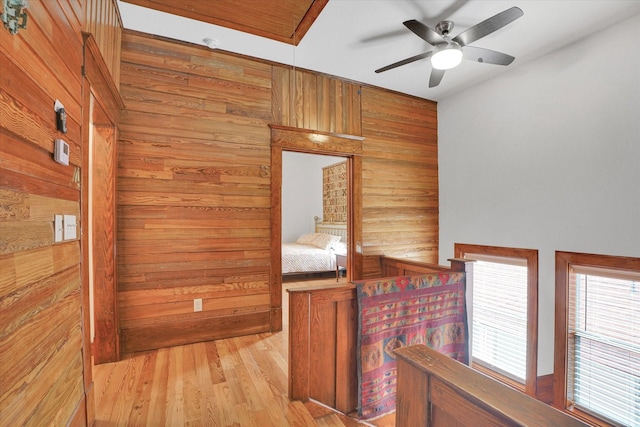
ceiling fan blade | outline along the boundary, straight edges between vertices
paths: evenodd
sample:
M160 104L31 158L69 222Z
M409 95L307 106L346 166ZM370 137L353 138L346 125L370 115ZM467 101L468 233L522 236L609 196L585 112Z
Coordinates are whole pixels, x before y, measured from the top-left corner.
M446 42L444 38L434 30L427 26L416 20L409 20L402 23L415 34L430 44L434 46Z
M445 73L445 70L432 69L432 70L429 81L429 88L435 87L438 86L442 79Z
M463 46L465 46L486 36L503 27L522 16L523 16L523 11L517 7L513 7L498 14L479 23L456 36L453 40Z
M463 49L463 58L469 60L477 62L486 63L505 66L510 64L514 61L515 57L499 52L473 46L465 46Z
M432 52L431 51L425 52L403 60L394 63L386 66L379 69L375 70L375 73L380 73L394 68L414 62L427 57L431 56Z

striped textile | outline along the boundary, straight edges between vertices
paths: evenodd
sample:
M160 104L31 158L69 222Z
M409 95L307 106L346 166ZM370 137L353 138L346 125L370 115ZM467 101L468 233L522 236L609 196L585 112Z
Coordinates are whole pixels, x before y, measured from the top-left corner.
M382 415L395 409L396 375L395 349L410 345L423 344L468 365L468 336L465 299L465 273L436 273L425 275L392 277L379 279L356 281L358 305L358 340L357 347L359 416L366 419Z

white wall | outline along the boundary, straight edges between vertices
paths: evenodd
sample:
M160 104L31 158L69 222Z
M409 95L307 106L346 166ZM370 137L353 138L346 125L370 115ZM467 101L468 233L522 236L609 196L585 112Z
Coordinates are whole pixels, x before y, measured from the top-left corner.
M640 14L607 30L534 61L520 65L481 85L441 101L439 106L440 263L453 255L454 242L539 249L539 342L538 375L553 373L554 295L555 250L640 257L640 47Z
M322 168L345 160L338 157L289 152L283 152L282 181L282 242L295 242L300 235L314 232L314 216L323 217L322 193Z

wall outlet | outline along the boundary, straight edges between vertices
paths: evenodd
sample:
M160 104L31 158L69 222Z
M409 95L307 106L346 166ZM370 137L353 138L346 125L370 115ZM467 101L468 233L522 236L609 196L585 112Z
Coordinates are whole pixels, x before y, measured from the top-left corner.
M194 306L194 312L198 312L202 311L202 299L200 298L198 298L193 300Z

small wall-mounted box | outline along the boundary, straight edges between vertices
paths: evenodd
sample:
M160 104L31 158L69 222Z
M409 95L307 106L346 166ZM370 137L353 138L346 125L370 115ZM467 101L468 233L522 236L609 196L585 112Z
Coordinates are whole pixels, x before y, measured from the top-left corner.
M56 139L54 146L54 160L59 163L66 166L69 165L69 146L64 140L60 139Z

